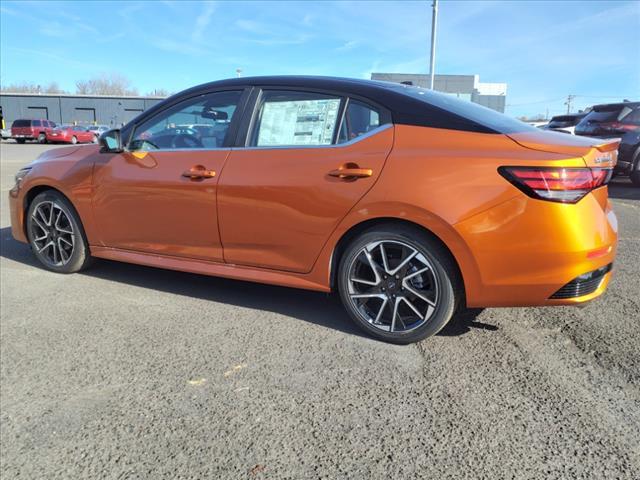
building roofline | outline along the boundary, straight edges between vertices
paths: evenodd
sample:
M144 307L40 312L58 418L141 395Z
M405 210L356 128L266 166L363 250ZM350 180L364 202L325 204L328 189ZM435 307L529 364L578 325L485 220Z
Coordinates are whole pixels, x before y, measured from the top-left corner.
M162 100L168 97L163 96L137 96L115 95L96 95L78 94L56 93L35 93L15 92L1 91L0 96L14 96L37 97L56 97L79 98L94 98L117 99L139 99Z

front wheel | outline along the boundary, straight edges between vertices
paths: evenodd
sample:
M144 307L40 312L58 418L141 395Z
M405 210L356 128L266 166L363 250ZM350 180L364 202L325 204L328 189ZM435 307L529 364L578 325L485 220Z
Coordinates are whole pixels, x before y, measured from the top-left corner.
M79 271L88 266L91 260L89 249L79 216L66 198L54 191L46 191L36 196L29 206L26 220L27 234L31 248L38 259L47 269L61 273L71 273Z
M435 239L419 229L401 225L392 225L367 231L354 240L345 251L340 262L338 284L342 302L352 318L359 327L373 336L392 343L405 344L416 342L436 334L445 326L452 316L462 295L462 289L457 268L449 252Z

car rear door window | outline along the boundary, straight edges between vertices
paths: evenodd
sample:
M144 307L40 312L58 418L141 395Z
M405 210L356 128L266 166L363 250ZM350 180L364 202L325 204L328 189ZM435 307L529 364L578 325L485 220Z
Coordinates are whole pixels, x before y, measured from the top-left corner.
M33 120L32 122L32 126L35 127L40 127L41 125L41 121L39 120Z
M262 93L257 119L251 137L251 146L263 147L306 146L316 146L329 145L333 143L337 125L341 102L341 97L312 92L267 90Z
M347 105L346 111L341 123L338 138L338 143L346 143L377 128L381 125L381 119L380 112L374 107L357 100L350 99Z
M150 151L154 150L201 149L222 148L235 112L243 92L239 90L216 92L197 96L186 100L164 110L137 126L129 146L129 150L137 150Z

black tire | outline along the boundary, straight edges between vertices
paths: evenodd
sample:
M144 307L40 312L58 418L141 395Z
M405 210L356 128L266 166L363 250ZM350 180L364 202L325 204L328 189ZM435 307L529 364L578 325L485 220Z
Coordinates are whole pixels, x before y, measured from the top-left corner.
M89 266L92 260L85 233L80 218L72 204L61 194L53 190L48 190L37 195L30 204L27 212L26 221L27 238L36 257L45 268L58 273L74 273L82 270ZM56 249L51 247L41 248L57 239L57 257L61 261L57 264L51 259L52 253ZM58 227L71 233L64 233L54 232ZM39 240L48 229L49 237ZM48 214L48 205L53 211L53 215ZM39 215L35 220L34 215ZM67 246L71 243L72 247ZM62 215L58 216L61 211Z
M26 140L27 139L21 138L17 139L16 138L16 142L19 144L25 144Z
M640 188L640 150L635 153L634 158L632 170L630 174L630 179L633 185Z
M71 144L75 144L74 145L78 143L78 140L76 136L73 136L71 140Z
M343 305L357 326L372 336L391 343L408 344L420 341L436 334L449 322L459 303L463 301L464 291L458 268L450 253L439 241L426 232L408 225L388 224L374 227L362 233L349 244L340 260L338 275L338 288ZM439 294L431 315L425 315L426 321L413 329L393 332L383 330L367 319L350 298L349 289L354 283L349 281L350 270L367 245L375 244L379 242L399 242L415 249L425 257L433 268L431 269ZM398 297L402 296L403 292L398 292ZM388 289L385 295L390 295ZM374 289L378 287L368 287Z
M41 144L47 144L46 137L45 133L41 133L38 135L37 142Z

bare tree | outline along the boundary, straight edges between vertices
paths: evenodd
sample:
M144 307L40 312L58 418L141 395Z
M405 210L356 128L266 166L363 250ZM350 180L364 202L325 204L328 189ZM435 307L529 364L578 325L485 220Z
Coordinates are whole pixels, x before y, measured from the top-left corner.
M159 89L154 89L154 90L147 93L146 96L161 97L167 97L171 95L173 93L166 89L161 88Z
M53 81L42 90L46 93L53 94L62 94L67 93L66 91L60 88L58 83L54 81Z
M131 81L125 76L115 73L109 74L102 74L88 80L76 82L76 93L86 95L109 95L132 96L138 95L138 90L131 85Z
M58 82L52 82L47 85L42 86L31 82L21 82L8 85L1 85L0 91L8 93L29 93L40 94L44 93L51 94L68 93L59 87Z

